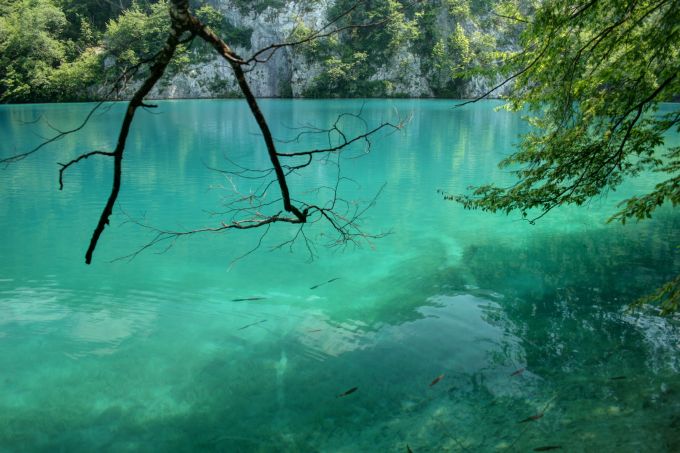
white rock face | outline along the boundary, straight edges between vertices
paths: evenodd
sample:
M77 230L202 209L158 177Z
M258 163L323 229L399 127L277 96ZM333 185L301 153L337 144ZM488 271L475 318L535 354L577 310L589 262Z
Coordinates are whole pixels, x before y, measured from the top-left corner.
M320 1L315 9L307 10L296 1L288 1L282 9L267 8L259 14L254 12L245 15L229 0L217 0L212 4L235 25L252 29L251 48L247 49L234 46L234 50L242 57L246 58L252 55L256 50L266 48L274 43L285 43L299 20L307 26L315 29L323 26L326 19L326 12L333 2L329 0ZM310 82L320 72L320 68L311 66L306 59L289 48L282 48L271 54L265 54L260 57L268 57L266 63L258 63L247 72L247 78L255 95L259 97L299 97ZM227 97L239 95L238 86L228 63L216 55L210 62L195 66L189 71L176 74L151 93L151 97L160 98L190 98Z
M420 57L407 50L404 50L396 55L389 64L379 69L369 80L388 81L389 85L388 94L392 96L423 97L432 97L433 93L427 80L421 72Z
M276 9L270 7L259 13L251 12L245 14L230 0L212 0L212 4L234 25L252 29L250 49L234 47L235 51L243 58L251 56L255 51L277 43L286 42L297 23L301 21L310 29L319 29L327 23L327 12L336 0L318 0L311 9L308 3L294 0L287 1L283 7ZM320 62L309 62L301 53L293 48L280 48L264 63L257 64L246 74L256 97L302 97L304 92L321 72L322 68ZM194 66L190 70L174 75L152 91L151 98L206 98L239 96L239 90L231 69L227 62L216 56L207 63ZM396 53L391 62L380 68L369 80L376 81L385 81L387 95L414 97L433 97L433 90L421 68L421 58L405 47ZM481 79L473 79L462 89L466 97L473 97L484 92L489 85L488 81Z

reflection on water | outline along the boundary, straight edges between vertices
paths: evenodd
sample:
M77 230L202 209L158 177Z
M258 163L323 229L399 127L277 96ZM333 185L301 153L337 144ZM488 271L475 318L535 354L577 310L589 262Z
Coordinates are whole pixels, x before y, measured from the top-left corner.
M506 112L492 113L493 102L454 110L445 101L369 101L362 107L369 123L389 118L393 108L414 115L406 133L381 137L367 156L342 162L343 173L361 184L347 186L347 197L368 198L386 182L386 188L364 223L366 230L394 232L368 247L342 252L319 248L317 261L310 263L304 249L269 251L294 233L282 225L265 238L262 248L231 266L233 259L252 249L261 236L255 232L196 237L180 242L164 254L145 253L130 262L108 262L147 242L149 237L117 211L92 267L82 265L83 250L106 194L111 163L91 159L68 174L64 192L56 191L57 152L77 153L85 142L102 149L114 142L109 123L121 115L121 104L96 117L80 137L0 172L0 256L0 451L368 451L490 451L527 451L546 446L561 446L564 451L676 451L680 449L680 331L676 320L658 318L652 310L629 314L626 305L679 273L680 218L668 208L651 221L624 227L604 224L616 201L654 185L653 175L644 175L610 196L581 209L560 209L533 226L514 217L467 212L437 196L437 188L458 193L471 184L510 179L494 166L523 129L518 118ZM221 175L206 168L225 166L224 155L250 166L266 165L254 125L240 101L161 102L160 115L141 116L132 133L120 206L158 227L189 228L216 222L204 211L218 208L226 185ZM0 133L21 148L36 142L40 127L19 124L42 114L66 127L89 109L89 105L0 106ZM268 101L263 103L277 136L288 137L293 126L311 122L323 126L344 111L359 111L362 102ZM322 167L303 172L291 182L296 193L334 177L332 169Z

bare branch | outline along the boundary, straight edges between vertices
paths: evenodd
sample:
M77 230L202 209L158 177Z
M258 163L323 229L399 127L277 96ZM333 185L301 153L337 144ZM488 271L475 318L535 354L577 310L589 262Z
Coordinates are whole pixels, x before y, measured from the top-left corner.
M331 153L339 151L358 141L365 140L370 136L385 128L391 128L395 130L399 130L403 128L405 123L402 121L396 124L388 123L383 123L363 134L354 137L348 140L342 132L335 125L330 131L336 131L341 135L343 139L341 143L335 146L330 146L327 148L315 149L306 151L292 152L279 152L278 155L282 157L310 156L314 154L327 153Z
M92 151L81 155L65 164L59 163L61 167L59 171L59 190L63 190L63 174L67 168L74 164L78 163L80 161L88 158L94 155L101 155L110 157L114 157L116 155L112 152L96 151Z
M137 109L144 104L143 100L161 77L172 58L179 43L181 36L186 29L186 23L188 19L188 0L173 0L171 10L172 26L164 47L159 53L154 63L150 69L150 74L135 93L129 103L121 125L117 145L113 153L114 163L112 189L106 204L102 212L98 223L92 235L85 257L86 263L90 264L99 238L107 225L120 189L122 174L122 160L130 127Z
M342 32L348 30L376 27L384 24L388 22L389 18L374 22L359 24L352 24L327 30L332 26L349 15L361 4L365 3L365 0L361 0L356 2L349 8L328 22L321 28L311 33L307 37L294 41L279 43L275 43L258 50L250 57L242 63L248 65L255 63L267 63L280 48L292 47L308 43L315 40L325 38ZM259 56L267 54L264 58L260 59Z
M99 101L95 105L88 113L80 124L73 128L68 130L61 130L55 127L46 119L41 116L34 120L24 124L35 124L41 120L45 120L48 127L57 132L57 134L50 138L46 138L39 144L35 147L25 152L0 159L0 164L6 164L6 165L20 161L26 158L49 145L60 140L69 135L77 133L85 127L96 112L104 107L106 103L110 101L111 96L125 84L130 76L136 74L143 65L153 62L159 56L162 50L149 57L142 59L136 64L124 70L113 83L109 92L104 95L103 100ZM157 106L148 104L142 104L143 107L153 108Z
M126 83L128 76L136 74L143 64L150 64L149 73L136 90L128 104L120 124L117 143L113 151L96 151L85 152L65 163L59 163L59 185L62 190L64 172L70 167L93 156L113 157L113 179L109 196L93 232L85 256L86 263L90 264L99 239L108 224L121 187L122 177L122 162L131 125L138 108L151 109L157 107L144 100L163 75L179 45L199 37L213 47L230 65L264 140L271 165L268 169L251 169L231 162L237 170L218 170L226 175L236 197L229 202L223 214L230 215L231 220L223 220L218 226L182 231L156 228L128 217L128 221L155 233L151 240L134 252L118 259L131 259L147 249L161 245L165 246L161 252L165 252L181 238L193 234L265 228L255 248L238 260L260 247L271 226L276 223L297 224L299 228L292 240L283 243L292 246L297 238L303 239L312 259L315 255L313 243L304 230L304 224L325 220L339 235L330 245L357 243L361 240L380 237L384 235L368 235L361 231L359 222L368 209L373 206L382 189L366 207L339 197L338 190L342 181L349 180L340 175L339 166L335 185L317 188L330 190L330 199L318 205L310 204L292 198L286 177L310 165L317 154L324 154L327 163L331 156L355 143L364 141L370 150L370 136L388 127L395 131L402 128L407 120L402 119L396 124L387 122L351 138L341 129L339 122L346 117L357 119L368 129L366 121L359 114L341 113L330 129L318 129L313 133L327 133L329 142L329 147L302 151L280 153L277 149L267 122L245 77L243 66L248 64L211 30L190 13L188 0L170 0L171 29L162 50L132 67L126 69L113 85L112 94L122 83ZM33 154L47 145L83 128L105 101L101 101L88 114L83 122L73 129L63 131L49 125L58 133L30 151L4 159L0 163L15 162ZM328 30L362 2L358 2L352 8L332 20L307 41L352 28L375 26L380 23L352 25ZM244 194L239 191L231 177L262 181L257 190ZM278 185L281 196L267 202L267 195L272 185ZM282 164L279 158L290 158L307 157L302 163ZM284 210L268 214L264 212L280 202ZM297 44L287 43L268 48L273 52L278 48ZM333 145L333 138L340 137L340 144ZM305 135L301 132L296 140Z
M551 44L551 40L549 39L543 48L535 58L528 64L523 68L505 79L481 95L473 99L458 104L454 107L460 107L464 106L468 104L475 103L481 100L486 98L498 89L502 87L514 79L520 76L531 69L535 65L539 62Z
M281 216L280 212L275 215L230 222L214 227L206 227L187 231L165 230L161 229L142 223L130 218L128 222L151 231L155 233L153 239L132 253L112 260L117 261L127 259L133 259L142 252L159 244L170 241L174 242L179 239L186 236L204 233L217 233L232 229L244 230L257 228L280 222L296 224L302 223L298 218Z
M264 239L269 232L272 224L267 224L266 228L262 235L260 236L256 245L245 253L232 260L229 265L230 268L237 262L245 258L253 253L260 248Z
M512 20L518 22L525 23L529 23L529 21L523 18L514 16L510 16L501 14L491 10L490 14L499 18Z
M24 159L50 144L62 139L63 138L68 135L79 131L85 127L94 113L107 101L100 101L94 106L79 125L72 129L60 132L51 138L45 140L35 147L28 151L5 158L0 159L0 164L10 164Z

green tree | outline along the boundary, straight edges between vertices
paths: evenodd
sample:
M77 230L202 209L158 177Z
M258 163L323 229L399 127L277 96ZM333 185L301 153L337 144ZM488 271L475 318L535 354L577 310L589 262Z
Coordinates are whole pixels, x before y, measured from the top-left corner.
M354 0L339 0L328 11L329 22L338 17L337 25L344 31L322 42L311 43L301 49L308 57L322 60L322 72L313 82L312 86L304 95L315 97L330 97L343 96L358 97L365 96L374 97L387 95L386 84L380 81L370 79L380 68L389 63L391 59L401 47L417 38L419 32L414 17L415 8L410 2L393 0L376 0L361 2ZM293 37L304 36L304 28L299 27L293 33ZM367 25L359 27L347 27L350 23Z
M116 17L133 4L132 0L56 0L55 2L63 11L69 20L70 23L76 26L83 20L89 22L98 30L102 30L109 20ZM74 34L78 34L78 28L72 28ZM135 3L140 4L139 0ZM147 0L143 3L149 3Z
M489 184L476 187L470 194L446 196L461 202L466 208L505 212L518 211L531 222L564 203L580 205L591 198L617 186L626 179L644 172L656 172L664 177L651 192L635 196L620 204L621 209L609 220L648 219L655 209L668 201L674 206L680 202L680 146L664 146L667 132L680 128L680 106L662 114L658 110L659 103L676 99L680 91L680 2L676 0L584 0L577 2L562 0L549 0L540 4L531 18L521 15L518 7L506 18L525 25L521 38L521 51L506 54L501 70L506 82L513 82L508 105L509 109L528 113L532 129L522 139L516 152L501 162L501 166L511 168L518 180L508 188ZM678 295L676 278L676 290L665 289L662 296Z
M73 0L21 0L17 1L0 1L0 102L24 102L78 100L92 99L92 93L85 88L102 82L102 68L103 50L101 46L101 32L93 24L92 20L80 13L97 2L77 2Z
M466 88L472 76L487 75L495 76L497 55L500 50L513 46L516 39L515 24L508 24L489 11L495 8L500 10L503 3L491 0L441 0L437 2L424 2L415 16L418 32L413 42L413 48L421 57L421 70L428 80L435 97L444 97L459 98L466 95Z
M107 55L113 57L117 66L116 70L136 65L142 60L149 58L162 49L165 37L170 29L170 21L167 13L169 4L164 0L147 7L134 2L131 7L123 12L119 17L108 22L103 38L103 42Z
M32 99L42 92L49 83L51 70L66 60L66 46L60 36L68 23L64 14L51 0L21 0L14 2L0 2L0 100L8 100L23 101Z

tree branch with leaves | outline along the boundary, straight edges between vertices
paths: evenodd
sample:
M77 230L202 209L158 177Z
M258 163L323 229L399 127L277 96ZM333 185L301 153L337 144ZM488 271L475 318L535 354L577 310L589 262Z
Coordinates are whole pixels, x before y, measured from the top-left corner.
M505 212L518 211L532 222L556 207L565 204L581 205L591 198L609 189L614 189L626 179L649 171L668 175L669 179L661 183L649 194L627 200L611 220L641 219L650 217L654 210L668 200L674 205L680 204L680 186L677 182L680 163L680 147L664 147L666 132L680 128L680 107L668 113L658 113L659 103L673 100L680 92L680 6L678 0L628 1L601 0L576 3L560 0L552 0L542 3L532 17L519 17L526 24L521 39L521 50L506 54L500 70L505 76L504 81L479 98L489 96L498 88L512 82L507 109L528 113L532 131L524 135L517 151L501 162L501 167L511 169L518 181L507 188L489 184L474 187L471 194L448 194L447 198L454 199L468 208Z
M614 189L626 180L642 173L657 173L661 180L649 193L636 195L622 202L618 211L608 220L623 222L650 218L655 210L667 202L674 206L680 205L680 147L668 145L668 133L680 131L680 104L669 104L660 112L660 103L677 100L680 90L680 0L590 0L584 1L548 0L540 4L532 15L522 16L518 7L511 11L512 21L523 25L519 50L505 54L500 66L503 81L478 99L489 96L502 86L511 85L507 109L527 114L531 129L522 138L516 151L499 164L516 175L516 183L503 187L492 183L470 188L467 194L444 194L445 198L457 201L467 208L495 212L520 212L523 218L533 223L558 206L569 204L581 205L594 197ZM666 300L664 307L678 307L678 278L657 293L656 300Z

